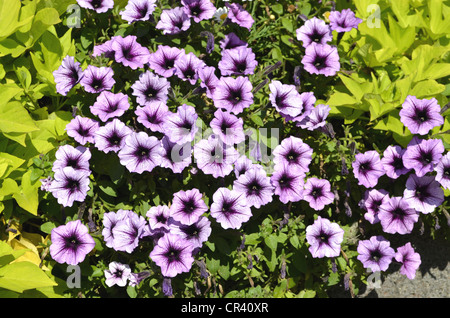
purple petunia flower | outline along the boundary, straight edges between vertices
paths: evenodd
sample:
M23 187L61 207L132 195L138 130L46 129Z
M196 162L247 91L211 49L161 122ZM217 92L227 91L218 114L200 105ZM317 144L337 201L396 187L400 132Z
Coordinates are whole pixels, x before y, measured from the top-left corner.
M175 75L184 81L188 81L192 86L196 83L198 79L198 70L199 70L206 66L205 62L198 58L193 52L190 52L186 54L181 54L177 59L174 64L175 70Z
M303 193L304 181L305 173L297 168L290 167L286 165L279 169L275 170L271 177L271 182L274 187L274 194L278 195L281 202L285 204L289 202L297 202L303 199Z
M194 145L194 156L197 166L203 173L212 175L215 178L224 177L230 174L233 170L233 163L239 158L239 154L233 146L225 144L222 140L214 135L212 135L207 139L203 139Z
M78 115L73 119L72 119L70 123L66 125L67 135L75 139L79 144L84 145L88 143L94 143L95 133L99 127L99 123L91 118L83 117Z
M275 165L274 168L276 170L286 165L297 168L305 173L309 171L309 164L311 163L313 150L308 144L304 143L302 139L294 136L291 136L284 139L283 140L280 145L276 146L273 152L273 161Z
M232 49L223 50L221 59L218 64L222 76L237 75L248 75L253 74L258 64L254 54L251 48L244 46L239 46Z
M427 99L418 99L417 97L409 95L402 105L402 108L399 113L401 122L414 134L425 135L433 128L444 124L444 118L440 113L441 109L436 99L435 98Z
M129 211L124 219L118 222L117 223L112 230L112 232L114 239L114 244L113 248L117 251L124 251L128 253L132 253L137 247L142 236L144 232L145 227L147 223L144 217L139 215L133 211Z
M115 55L115 52L112 48L112 44L117 36L113 36L110 40L105 41L104 43L100 44L94 46L92 56L97 57L102 56L102 54L105 58L112 59L113 59Z
M109 269L104 270L104 274L106 279L105 284L109 287L116 285L120 287L122 287L126 286L128 280L131 273L131 269L128 265L113 261L113 262L109 263L108 268Z
M214 114L214 118L210 121L210 126L214 134L220 138L225 144L229 145L238 144L245 141L245 136L243 126L243 119L236 116L227 112L223 112L223 111L219 109Z
M362 264L364 268L370 268L374 272L383 271L387 270L395 254L394 248L390 247L390 242L381 236L373 236L368 240L360 240L358 244L357 251L359 254L357 258Z
M253 87L250 81L247 77L239 76L237 78L229 77L221 77L219 82L214 92L213 97L214 105L218 108L223 108L229 112L236 114L242 113L245 108L249 108L253 101L253 96L252 91Z
M411 173L406 182L406 187L403 194L404 199L417 211L426 214L428 214L432 212L439 206L444 202L444 192L439 182L435 178L434 176L425 176L419 177Z
M250 14L241 5L237 3L227 3L225 4L228 9L228 13L227 17L231 20L231 22L235 23L242 27L246 28L250 30L254 22L254 20Z
M140 75L139 78L131 87L133 91L132 95L136 97L136 101L140 106L144 106L149 103L158 102L166 102L168 99L168 91L170 87L170 84L166 78L160 77L148 70Z
M116 153L120 151L124 147L125 143L125 138L133 132L133 130L118 119L116 118L98 129L95 133L95 147L99 150L107 153L111 151Z
M438 181L441 185L443 187L446 189L450 189L450 153L448 153L442 157L435 167L436 175L436 181Z
M78 5L83 8L96 11L98 13L102 13L106 12L114 7L114 1L112 0L77 0Z
M174 75L176 70L174 64L178 57L185 54L184 49L180 49L176 47L172 47L165 45L159 45L156 51L150 54L148 59L148 63L151 69L155 71L157 74L166 78L170 77Z
M242 224L248 221L252 217L251 207L247 205L245 194L223 187L217 189L213 196L213 202L211 205L211 216L225 229L237 229L241 228Z
M243 174L242 174L234 181L233 186L233 190L238 192L244 194L247 200L247 204L251 207L254 207L258 209L262 206L272 202L274 192L274 188L271 183L270 178L265 171L261 168L255 168L249 170Z
M194 22L198 23L203 20L209 20L214 16L216 9L213 3L209 0L181 0L181 4L183 5L185 12L189 17L193 18Z
M401 263L402 265L400 269L400 273L407 276L410 279L415 279L416 271L419 267L421 263L421 259L420 254L416 253L414 249L408 241L404 246L398 247L395 256L395 260Z
M314 17L305 22L305 24L296 30L297 41L298 40L302 42L303 47L308 47L312 43L322 44L322 45L326 44L332 40L332 36L330 28L324 21L318 18Z
M312 131L326 125L326 120L331 110L330 105L319 104L318 105L314 107L311 111L308 116L305 116L303 120L297 123L297 126L299 126L304 129L306 129Z
M79 62L76 62L74 57L70 56L66 56L63 60L59 68L53 72L54 79L56 84L56 90L60 95L66 96L69 91L80 81L83 75L83 71L82 70Z
M197 71L199 79L201 80L200 85L201 87L206 89L206 93L207 97L212 99L213 98L213 94L219 82L219 80L215 73L215 67L207 66L205 66Z
M91 158L91 154L90 149L82 146L74 147L67 144L59 147L55 154L56 159L53 163L52 167L52 171L56 172L56 171L65 167L69 166L76 170L83 170L90 173L89 161Z
M114 77L114 72L112 68L108 67L97 67L92 65L88 65L84 71L84 75L80 81L80 83L88 93L99 93L106 90L111 90L115 83Z
M315 177L311 177L306 180L304 187L303 196L303 200L308 201L309 206L315 210L319 211L323 209L327 205L331 204L334 200L334 195L331 191L331 185L329 181L325 179L320 179Z
M193 141L197 132L199 128L196 124L198 117L194 107L189 105L183 104L177 108L177 112L168 114L165 121L164 126L164 130L166 135L171 141L175 143L182 144Z
M379 211L378 215L383 231L387 233L396 234L394 233L403 234L401 235L411 233L415 223L418 221L419 215L417 211L402 197L393 196L386 202L379 207L380 211Z
M389 193L385 190L370 189L365 191L365 195L363 205L367 212L364 214L364 218L372 224L375 224L381 221L378 216L380 209L381 204L386 204L389 200Z
M164 127L166 116L169 115L169 109L165 102L151 102L143 106L138 106L135 111L137 118L136 120L144 126L154 132L159 132L164 133Z
M427 173L433 171L435 167L441 159L445 150L442 140L438 139L431 139L425 140L414 137L408 145L403 155L403 161L405 168L413 169L418 177L422 177Z
M57 262L61 264L65 263L69 265L76 265L84 261L86 255L94 249L95 245L95 241L88 232L88 228L78 220L70 221L67 224L59 226L51 230L51 244L49 249L51 257Z
M405 168L403 162L403 155L406 150L397 145L392 146L388 146L385 150L383 154L383 158L381 158L381 163L385 171L386 175L392 179L396 179L402 175L409 173L410 169Z
M130 108L130 104L128 100L128 95L121 93L116 94L109 91L102 91L98 97L97 97L96 101L90 108L91 113L99 117L101 121L105 122L114 117L120 117Z
M207 241L212 231L211 227L211 223L206 216L200 216L198 220L192 224L188 225L172 220L174 219L169 220L169 232L178 235L192 244L194 249L201 248L203 243Z
M148 223L151 230L156 231L160 230L166 232L170 231L169 230L169 226L170 210L168 206L166 205L161 205L157 206L154 206L149 209L146 214L146 215L148 219Z
M163 10L160 16L160 19L155 28L162 30L164 34L178 34L190 28L191 24L190 18L186 13L183 7L175 7L175 8Z
M127 4L124 9L120 13L122 19L126 21L130 24L137 21L148 21L151 15L154 11L156 7L156 0L129 0Z
M133 132L125 138L125 144L122 149L117 153L121 164L125 166L130 172L134 172L140 174L146 171L150 172L161 163L162 147L160 141L156 137L147 135L145 132Z
M371 150L364 153L359 153L355 155L355 159L352 164L354 175L357 179L359 185L363 185L367 188L372 188L376 186L380 177L384 175L385 173L383 166L382 166L379 154L375 150Z
M311 74L315 74L327 76L334 76L340 70L340 66L339 55L336 47L327 44L323 45L321 44L317 44L313 42L305 50L305 55L302 59L302 63L305 70Z
M309 250L314 258L332 257L336 257L340 255L340 250L344 235L344 230L340 228L338 224L330 222L329 220L318 216L314 223L306 228L306 240L310 245Z
M270 102L275 109L284 116L288 116L295 117L301 113L303 109L303 104L302 99L295 85L284 84L277 80L273 80L269 85L270 92L269 97Z
M148 49L137 42L137 37L133 35L129 35L125 37L120 36L116 36L115 39L111 45L112 50L115 52L115 61L124 65L134 70L145 67L143 66L148 63L148 59L150 53Z
M204 201L202 195L198 189L194 188L186 191L182 190L175 193L173 197L172 204L170 207L170 215L174 220L186 225L190 225L198 221L199 217L208 210L208 207Z
M253 168L254 168L255 165L253 163L251 159L249 159L246 155L242 155L235 161L234 166L235 166L234 171L236 177L237 179L240 175L245 174L245 172Z
M174 277L179 274L185 272L189 272L194 261L192 254L194 248L192 244L178 235L170 233L166 233L163 237L159 239L157 244L149 255L151 260L155 262L161 269L162 275L165 277Z
M242 46L247 47L248 43L240 39L234 32L229 32L231 33L226 34L224 38L220 41L219 41L221 50L224 50L236 48Z
M355 17L355 13L350 9L344 9L341 11L331 11L329 17L331 30L333 30L340 33L345 32L350 32L353 28L357 29L359 24L362 22L362 19Z
M289 121L293 121L296 125L298 127L300 127L300 125L303 125L304 121L311 113L315 108L315 104L317 100L313 93L311 92L304 92L300 94L301 106L302 110L299 115L298 115L294 117L282 114L285 119Z
M108 212L104 213L102 223L103 224L102 235L106 246L110 248L114 248L114 235L113 230L118 223L128 218L128 215L134 212L127 210L120 209L115 212Z
M190 143L180 144L175 143L170 141L168 137L164 136L161 141L163 148L162 160L160 166L162 167L171 169L175 173L180 173L193 162L191 157L192 151L192 147Z

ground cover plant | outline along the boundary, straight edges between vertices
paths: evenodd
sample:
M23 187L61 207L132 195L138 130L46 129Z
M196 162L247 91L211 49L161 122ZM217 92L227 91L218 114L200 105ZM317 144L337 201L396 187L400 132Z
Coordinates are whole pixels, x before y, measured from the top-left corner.
M417 234L449 240L450 148L448 111L450 88L449 4L442 0L410 0L302 1L118 0L37 1L1 0L0 5L0 183L2 240L0 246L0 294L4 297L85 297L178 298L328 297L330 289L338 285L355 298L374 276L393 269L413 280L423 260L411 243L400 246L391 243L393 237Z

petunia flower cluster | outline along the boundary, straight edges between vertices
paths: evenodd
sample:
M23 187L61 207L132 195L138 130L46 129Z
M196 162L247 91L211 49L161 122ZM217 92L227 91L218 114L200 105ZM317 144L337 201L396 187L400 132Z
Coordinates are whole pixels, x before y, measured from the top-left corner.
M414 134L406 148L396 145L391 145L386 148L381 156L377 151L372 150L356 154L353 164L354 175L360 185L366 188L364 197L361 203L365 211L364 218L372 224L380 224L384 233L405 235L411 233L420 216L432 213L444 202L444 189L449 189L448 178L449 162L442 140L429 136L433 128L440 126L444 123L438 103L434 98L428 99L419 99L414 96L407 96L399 113L401 122ZM379 270L385 271L393 257L408 261L400 271L410 278L414 277L414 273L420 262L420 258L413 253L410 244L400 250L401 255L395 254L389 246L389 242L381 235L361 243L358 252L362 253L359 258L365 266L375 271ZM376 188L383 175L393 182L402 177L406 179L402 195L391 195L388 190Z

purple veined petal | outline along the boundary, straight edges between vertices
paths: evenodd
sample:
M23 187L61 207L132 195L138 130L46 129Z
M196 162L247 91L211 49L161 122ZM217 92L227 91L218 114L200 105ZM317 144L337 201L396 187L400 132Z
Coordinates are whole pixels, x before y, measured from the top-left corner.
M418 99L417 97L409 95L403 104L399 114L401 122L410 130L412 134L426 135L433 128L444 124L444 119L440 112L441 108L435 98L427 99Z
M193 18L194 22L198 23L204 20L209 20L215 15L216 9L213 3L209 0L181 0L181 4L183 5L184 10L188 17Z
M137 121L147 128L154 132L158 132L165 133L164 126L166 118L170 111L168 107L165 102L151 102L144 106L139 106L136 108L135 113L137 116Z
M118 221L112 230L112 232L114 239L114 244L113 248L117 251L123 251L130 254L136 249L144 232L145 227L147 223L144 217L137 214L137 213L131 211L127 213L127 217L122 220Z
M97 13L104 13L108 11L114 7L114 1L112 0L77 0L78 5L81 7L86 9L93 10Z
M210 126L214 134L220 138L225 144L230 145L238 144L245 141L245 137L243 123L243 119L236 116L230 113L223 111L219 109L214 114L214 118L210 121Z
M271 177L271 182L275 189L274 194L279 196L280 201L285 204L289 202L297 202L303 199L304 183L305 173L299 169L291 167L285 165L279 169L274 171Z
M103 240L105 241L105 245L110 248L114 248L115 243L113 229L119 222L124 220L128 218L134 212L130 210L119 209L118 211L112 212L108 212L104 213L102 222L103 226L102 232Z
M85 199L90 188L89 186L90 180L89 181L90 171L82 170L76 170L69 166L56 170L54 174L54 179L51 184L49 190L56 199L57 199L58 203L66 207L70 207L73 206L74 202L83 202Z
M168 231L169 231L169 226L170 210L168 206L166 205L157 205L159 206L154 206L149 209L146 214L150 228L153 230L158 230L162 229Z
M332 223L327 219L319 216L312 225L309 225L306 229L306 240L310 245L309 250L314 258L332 257L336 257L340 255L341 249L341 243L343 242L344 234L344 230L336 223Z
M351 31L353 28L357 29L359 24L363 21L362 19L355 17L355 13L350 9L344 9L341 11L331 11L329 17L331 30L333 30L340 33L347 32Z
M238 47L222 51L222 57L218 64L222 76L241 75L249 75L253 74L258 64L256 57L251 48L244 46L238 46Z
M109 268L104 271L105 279L106 277L105 284L109 287L111 287L115 285L122 287L126 286L128 280L130 275L131 275L131 269L128 265L113 261L113 262L109 263L108 267Z
M70 221L67 224L61 225L53 229L51 233L51 243L49 251L52 258L57 262L61 264L65 263L69 265L76 265L84 261L86 255L94 249L95 245L95 241L88 232L88 228L78 220Z
M91 158L91 153L88 147L79 146L75 147L67 144L59 147L55 154L56 159L53 164L52 171L56 172L56 171L65 167L69 166L76 170L82 170L86 171L90 173L89 161Z
M114 41L112 42L111 47L115 53L114 57L116 62L135 70L139 68L143 68L148 62L149 55L150 53L148 49L137 42L137 37L133 35L129 35L124 37L116 36Z
M170 77L174 75L176 70L175 65L175 61L181 56L185 54L184 49L180 49L176 47L172 47L165 45L159 45L156 51L149 55L148 63L151 69L157 74L166 78Z
M221 77L219 82L215 90L213 95L213 99L215 107L219 109L222 108L229 112L237 115L243 112L245 109L250 107L253 103L253 92L252 94L253 87L250 81L247 77L239 76L235 78L231 77Z
M442 187L446 189L450 189L450 153L447 152L439 161L436 165L434 169L436 172L436 180L440 183Z
M170 208L170 215L174 220L186 225L190 225L196 222L200 217L204 213L208 211L208 207L204 201L203 196L198 189L194 188L186 191L181 190L175 193Z
M331 190L331 185L329 181L325 179L320 179L315 177L311 177L306 180L304 187L303 196L303 200L307 201L311 208L317 211L323 210L325 206L331 204L334 200L334 194Z
M282 140L282 141L273 151L273 161L275 165L274 169L282 168L285 165L291 166L297 168L305 173L309 171L309 166L312 160L312 155L313 151L311 147L307 144L300 138L294 136L290 136Z
M197 166L203 173L212 175L215 178L224 177L230 174L234 168L233 163L239 158L239 154L233 145L226 145L221 139L216 137L213 135L207 139L203 139L194 145L194 156Z
M438 139L421 139L415 136L408 145L403 155L403 161L405 168L409 169L413 169L418 177L421 177L428 173L433 171L435 167L439 162L442 157L445 150L442 140Z
M139 78L131 87L133 91L132 95L136 97L136 101L140 106L144 106L150 103L167 102L168 98L168 91L170 87L170 83L166 78L156 75L150 71L147 71L141 74L140 74Z
M296 30L296 35L298 40L302 42L303 47L308 47L312 43L322 44L322 45L326 44L332 40L332 36L330 28L324 21L316 17L314 17L304 22L306 23Z
M224 38L223 39L219 41L220 47L223 50L231 49L243 46L244 47L248 47L248 43L240 39L234 32L229 32L231 33L226 34Z
M125 166L130 172L141 174L146 171L149 172L161 163L161 158L163 150L159 139L153 136L149 136L144 132L134 132L125 137L125 144L118 154L121 164Z
M211 205L211 216L225 229L238 229L252 217L251 206L248 206L245 194L223 187L217 189L213 196L213 202Z
M162 160L160 166L162 167L171 169L175 173L182 173L192 162L192 147L190 141L184 144L180 144L169 141L171 140L166 136L164 136L161 141L163 148Z
M174 277L179 274L185 272L189 272L192 266L194 259L192 255L194 247L190 242L175 234L168 233L159 239L157 244L151 252L149 258L157 264L161 268L161 272L164 277Z
M298 123L297 125L304 129L306 129L312 131L325 126L327 122L326 121L327 118L331 110L330 105L318 104L311 111L308 116L305 116L303 120Z
M365 186L367 188L371 188L375 187L378 183L379 178L385 174L384 168L383 168L379 154L375 150L371 150L364 153L359 153L355 155L355 160L352 164L354 174L358 181L358 184Z
M78 115L73 119L71 120L69 124L66 125L66 129L68 136L72 137L76 141L81 145L85 145L88 143L94 143L95 133L98 129L100 125L97 121L90 118L84 117Z
M171 9L164 9L160 15L160 19L157 24L155 28L162 30L163 34L178 34L189 29L191 25L191 21L189 17L186 13L183 7L176 7Z
M193 52L190 52L186 54L181 54L174 63L175 71L175 75L184 81L188 81L191 85L195 85L198 79L198 70L199 70L206 66L205 62L198 58Z
M313 41L305 50L305 54L301 62L302 62L304 69L311 74L323 75L328 77L333 76L340 70L340 58L336 47L326 44L317 44Z
M406 187L403 194L404 199L417 211L426 214L432 213L439 206L443 203L445 198L443 189L441 187L440 183L436 180L434 176L425 176L419 177L413 174L410 174L406 182Z
M366 211L364 218L372 224L376 224L376 223L380 222L378 215L381 205L387 203L389 200L389 194L386 190L380 189L381 190L375 189L369 189L365 191L364 201L363 204Z
M357 250L358 254L357 258L362 264L364 268L370 268L373 272L386 271L391 263L395 255L394 249L390 246L390 242L382 236L373 236L368 240L360 240L358 244Z
M97 149L106 153L111 152L118 153L125 145L125 140L127 136L134 132L133 130L124 123L115 117L114 119L98 129L95 133L94 139L95 145Z
M296 86L288 84L284 84L277 80L273 80L269 85L270 92L269 99L273 107L280 113L284 116L289 116L294 117L299 116L303 109L303 101L300 94L297 90Z
M231 20L231 22L235 23L242 27L247 29L250 30L254 22L255 22L251 15L239 4L237 3L225 3L225 4L228 9L228 13L227 17Z
M86 69L84 70L84 74L81 80L80 79L80 84L84 87L85 91L96 94L106 90L111 90L115 83L114 77L114 72L112 68L108 67L97 67L92 65L88 65Z
M381 158L381 162L385 171L386 175L392 179L396 179L410 171L410 169L405 168L403 162L403 155L406 150L397 145L393 146L388 146L385 150L383 154L383 158Z
M110 119L116 117L120 117L130 108L130 104L128 100L128 95L121 93L116 94L109 91L102 91L97 98L96 101L90 108L91 113L99 117L101 121L106 122Z
M150 18L156 7L156 0L129 0L127 4L124 9L120 13L122 19L126 21L130 24L139 21L148 21Z
M255 168L249 170L242 174L234 181L233 186L233 190L234 190L245 195L249 206L254 207L258 209L263 206L273 201L274 187L272 186L270 178L265 171L261 168Z
M206 89L206 93L207 97L212 99L213 97L214 92L219 82L219 78L215 75L216 67L206 66L198 70L198 76L200 80L200 85L201 87Z
M66 56L63 60L59 68L53 72L53 74L56 86L56 90L60 95L66 96L71 89L80 81L83 75L83 71L82 70L79 62L76 62L74 57L70 56Z
M189 105L183 104L177 108L177 112L168 114L165 121L164 126L164 130L166 135L170 140L170 141L175 143L182 144L193 141L199 129L197 123L198 116L196 112L194 107Z
M411 233L415 223L418 221L419 215L417 211L402 197L395 196L390 198L387 202L383 203L380 207L380 212L378 213L378 217L382 226L383 231L387 233L394 234L398 233L402 235Z
M210 220L205 216L200 216L197 221L189 225L184 224L180 222L169 220L169 232L178 235L192 244L194 249L198 249L202 247L203 243L207 241L210 236L212 231L211 224Z
M420 254L416 253L410 242L409 242L402 246L397 248L397 251L395 255L395 260L401 263L402 265L400 269L400 273L407 276L410 279L415 279L416 272L419 267L421 263L421 259Z

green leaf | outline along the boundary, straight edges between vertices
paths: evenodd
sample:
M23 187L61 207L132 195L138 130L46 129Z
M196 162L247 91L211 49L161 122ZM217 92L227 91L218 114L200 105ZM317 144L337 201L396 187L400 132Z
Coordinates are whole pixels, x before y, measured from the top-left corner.
M270 235L264 239L265 244L272 250L275 251L277 249L278 239L276 235Z
M23 174L19 191L12 195L20 207L21 207L32 214L37 216L37 209L39 204L39 200L38 189L40 185L40 182L36 182L32 185L31 178L31 169L24 174Z
M38 130L40 129L36 125L26 109L22 105L19 101L15 102L11 102L6 104L0 104L0 131L5 132L26 133Z
M6 38L10 35L14 33L17 29L26 24L30 22L30 18L19 22L19 16L21 5L21 0L0 0L0 41Z
M31 289L50 286L56 286L57 284L53 281L36 265L30 262L26 261L17 262L6 265L0 268L0 287L17 292L21 293L26 290Z

